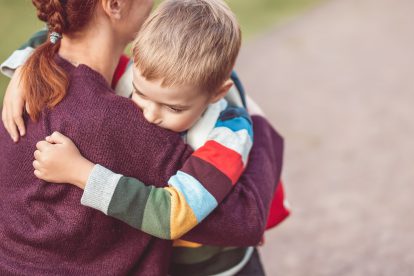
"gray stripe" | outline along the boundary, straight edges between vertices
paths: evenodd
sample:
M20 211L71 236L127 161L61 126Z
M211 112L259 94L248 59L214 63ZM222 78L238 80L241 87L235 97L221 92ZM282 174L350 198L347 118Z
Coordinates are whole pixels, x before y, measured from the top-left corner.
M106 214L108 214L108 208L115 190L120 179L122 175L113 173L113 172L98 164L97 163L92 170L91 174L90 174L83 194L81 200L81 204L101 211Z
M31 55L34 50L32 47L28 47L22 50L15 50L10 57L7 58L0 66L0 72L6 76L11 78L13 75L16 69L24 64Z

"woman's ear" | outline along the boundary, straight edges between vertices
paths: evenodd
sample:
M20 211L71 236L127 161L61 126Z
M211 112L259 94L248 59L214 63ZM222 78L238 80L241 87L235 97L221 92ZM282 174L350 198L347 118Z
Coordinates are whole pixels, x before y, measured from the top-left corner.
M119 20L121 19L125 9L127 2L126 4L126 0L102 0L102 5L103 9L108 16L113 19Z
M233 85L234 83L231 79L227 79L222 85L212 96L210 100L210 103L215 103L225 97L228 92Z

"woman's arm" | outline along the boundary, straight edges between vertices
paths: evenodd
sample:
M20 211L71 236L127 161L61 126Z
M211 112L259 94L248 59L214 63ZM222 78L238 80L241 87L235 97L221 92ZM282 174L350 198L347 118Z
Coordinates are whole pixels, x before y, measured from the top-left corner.
M283 147L283 139L273 128L266 119L260 116L252 116L255 136L255 140L250 154L248 166L237 184L223 202L200 224L188 233L182 237L182 239L193 242L212 245L225 246L248 246L257 245L260 241L264 232L268 216L269 208L273 196L273 192L279 180L282 167Z
M62 183L69 182L86 189L82 198L82 204L99 210L149 234L165 239L177 239L203 220L224 198L240 176L247 162L247 157L252 145L252 127L250 119L245 109L230 106L226 107L226 102L222 100L221 105L224 110L204 145L193 153L184 164L184 167L171 177L166 188L160 188L149 186L134 178L120 175L98 165L93 168L90 174L84 172L92 169L90 162L84 159L71 141L67 138L57 133L47 140L57 145L48 145L39 142L38 149L35 153L36 160L34 164L36 175L43 180ZM86 188L83 179L89 174Z

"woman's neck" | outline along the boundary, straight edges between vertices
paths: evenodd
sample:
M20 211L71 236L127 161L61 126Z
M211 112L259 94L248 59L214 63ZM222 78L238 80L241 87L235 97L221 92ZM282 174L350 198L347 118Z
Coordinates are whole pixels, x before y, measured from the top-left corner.
M119 59L123 52L126 45L119 40L115 35L110 32L102 33L104 32L99 33L90 31L88 32L79 33L68 35L64 34L59 51L59 55L75 65L84 64L101 74L107 81L110 84L112 80L114 72L118 64Z

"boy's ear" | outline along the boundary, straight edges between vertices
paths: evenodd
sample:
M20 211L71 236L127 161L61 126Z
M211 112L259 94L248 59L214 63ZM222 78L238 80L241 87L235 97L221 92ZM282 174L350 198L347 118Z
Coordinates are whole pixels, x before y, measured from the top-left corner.
M225 97L228 92L233 85L234 83L231 79L227 79L222 85L212 96L211 100L210 98L210 103L215 103Z
M122 18L123 11L125 7L126 3L126 1L124 0L103 0L102 3L102 7L105 12L110 18L119 20L120 19Z

